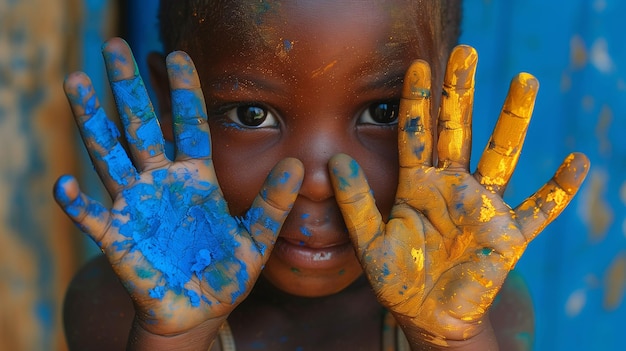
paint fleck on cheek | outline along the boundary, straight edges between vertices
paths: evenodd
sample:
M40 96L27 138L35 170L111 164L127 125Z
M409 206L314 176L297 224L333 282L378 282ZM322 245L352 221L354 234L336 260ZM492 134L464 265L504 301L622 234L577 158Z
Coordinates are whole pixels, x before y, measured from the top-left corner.
M282 39L282 41L277 44L276 47L275 51L276 55L280 60L284 61L288 60L290 51L293 49L295 43L294 42L287 39Z
M301 233L305 236L307 237L311 237L312 235L311 231L307 228L305 226L301 226L300 229Z

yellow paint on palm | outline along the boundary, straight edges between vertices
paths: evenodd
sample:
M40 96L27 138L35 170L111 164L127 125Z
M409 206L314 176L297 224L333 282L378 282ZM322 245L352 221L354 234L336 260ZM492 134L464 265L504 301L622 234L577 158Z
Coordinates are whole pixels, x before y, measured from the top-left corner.
M492 280L485 277L485 275L477 272L473 271L470 270L468 273L472 278L475 281L487 288L489 288L493 286L493 282ZM485 295L490 295L487 293L485 293ZM478 305L477 308L481 308Z
M496 210L493 204L489 198L485 195L483 193L482 198L483 203L480 210L479 221L484 223L489 222L492 218L496 216Z
M478 164L478 173L482 176L481 183L488 189L498 193L508 183L517 163L526 134L539 85L537 80L531 75L526 73L521 73L512 80L507 98L502 109L500 116L490 140Z
M412 248L411 253L411 255L417 267L417 271L422 271L424 267L424 254L422 249L421 248L417 249L416 248Z
M456 235L453 239L448 249L449 255L445 261L443 260L440 262L452 261L457 259L461 257L465 253L467 249L473 241L473 233L467 230L463 230L463 231L460 235Z

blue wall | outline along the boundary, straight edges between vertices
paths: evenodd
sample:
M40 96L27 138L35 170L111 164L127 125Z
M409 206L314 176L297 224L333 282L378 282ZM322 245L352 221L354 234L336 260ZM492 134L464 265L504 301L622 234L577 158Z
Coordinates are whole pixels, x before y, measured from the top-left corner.
M467 0L465 6L463 42L475 46L479 53L475 115L478 148L484 145L505 95L509 79L520 70L530 72L539 79L541 86L527 141L516 173L506 195L511 204L517 204L547 180L563 158L571 151L582 151L590 157L592 165L590 174L581 192L565 213L532 243L518 267L529 283L537 312L537 350L618 350L626 328L622 323L626 310L623 300L626 277L625 205L626 201L626 140L622 136L626 130L626 41L618 29L626 9L626 2L614 0L508 1Z

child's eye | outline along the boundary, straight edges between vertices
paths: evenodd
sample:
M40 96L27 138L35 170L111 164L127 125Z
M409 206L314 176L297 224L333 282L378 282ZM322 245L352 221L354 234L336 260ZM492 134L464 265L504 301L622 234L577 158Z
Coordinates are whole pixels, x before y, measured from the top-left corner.
M268 109L262 106L250 104L242 105L229 109L225 114L230 120L246 128L260 128L275 127L278 125L278 121Z
M363 124L388 125L397 124L397 122L399 111L399 101L386 101L384 102L380 102L374 103L368 106L359 118L359 122Z

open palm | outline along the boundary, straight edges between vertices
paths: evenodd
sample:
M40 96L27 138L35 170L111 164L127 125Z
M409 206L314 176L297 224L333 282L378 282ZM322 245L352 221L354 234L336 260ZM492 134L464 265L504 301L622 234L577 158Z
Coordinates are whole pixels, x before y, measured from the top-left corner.
M588 160L583 154L572 154L563 163L553 178L537 192L513 210L503 201L502 196L516 165L531 116L538 85L534 77L523 73L514 78L497 124L475 172L470 174L469 165L471 142L471 116L477 55L472 47L459 46L451 53L444 81L444 91L438 122L438 133L433 132L430 101L431 76L428 64L423 61L415 61L406 73L399 115L399 148L400 172L395 204L386 224L376 207L370 189L359 166L348 155L337 155L330 163L337 198L361 264L381 303L392 312L400 324L419 332L436 344L451 340L465 340L478 334L483 330L489 308L509 272L520 258L529 242L564 209L580 186L588 170ZM439 136L435 147L434 133Z
M65 211L103 250L115 271L133 299L138 317L151 332L164 335L180 333L211 319L224 319L249 293L271 251L277 234L295 199L303 171L299 161L292 159L283 160L271 171L265 184L246 215L240 218L231 216L218 184L212 164L210 138L204 101L196 71L189 57L180 51L170 54L167 59L168 71L172 93L172 106L176 144L176 157L173 162L164 155L164 142L159 125L127 44L119 39L113 39L104 47L104 55L118 111L125 131L128 153L118 140L119 133L114 123L107 118L97 99L89 78L81 73L72 74L67 80L65 86L78 126L95 168L113 201L110 209L82 193L73 177L61 176L55 187L56 199Z

